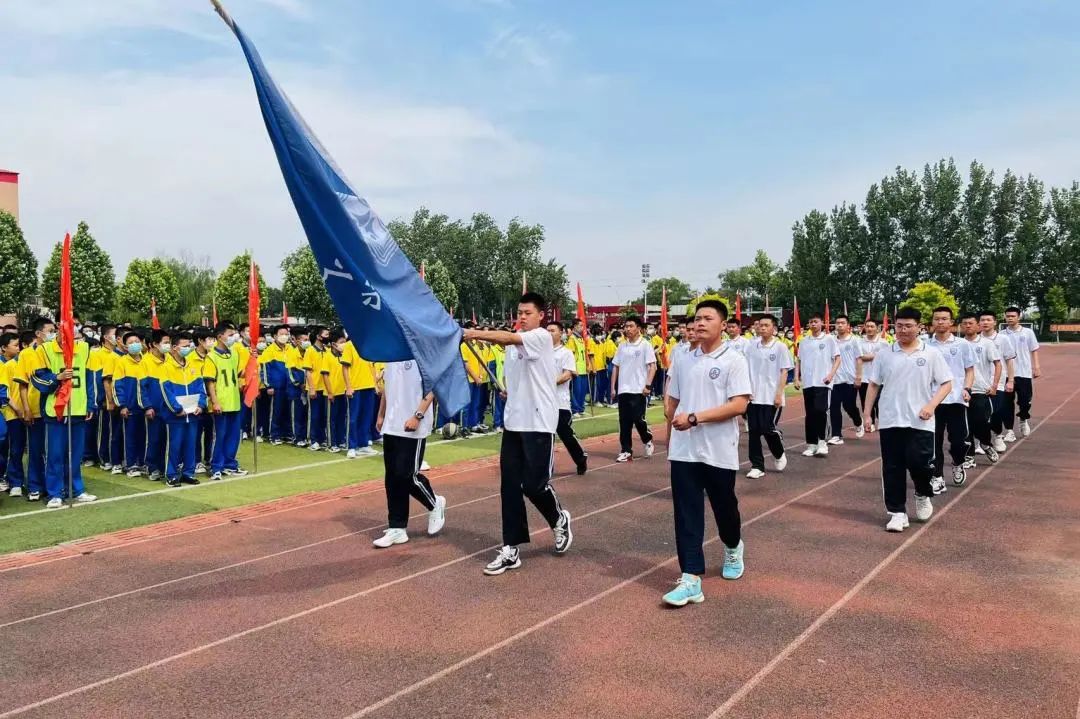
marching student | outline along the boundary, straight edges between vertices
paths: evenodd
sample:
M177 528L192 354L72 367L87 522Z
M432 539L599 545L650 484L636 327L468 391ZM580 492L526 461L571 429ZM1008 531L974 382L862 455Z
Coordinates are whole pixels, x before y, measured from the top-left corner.
M739 321L732 318L726 321L725 329L726 333L725 342L730 344L732 349L742 354L745 354L749 341L743 334Z
M651 383L652 386L651 399L661 399L663 395L662 369L659 362L663 344L663 340L659 333L657 323L648 323L646 330L646 340L650 345L657 360L657 369L653 376Z
M340 361L347 374L347 388L354 392L348 408L348 458L374 456L379 453L371 447L380 398L376 391L375 370L373 364L360 356L351 340L346 340L343 346Z
M787 464L783 443L783 435L778 425L785 402L785 391L789 370L795 365L786 346L776 338L776 319L771 315L765 315L758 319L759 340L748 343L745 351L752 387L752 397L747 412L749 428L748 446L751 469L747 474L747 478L758 479L765 475L764 457L760 439L765 438L773 458L776 471L783 471Z
M196 450L197 460L195 474L205 474L212 461L214 442L214 415L204 409L198 417L198 425L196 437ZM193 330L192 334L194 345L194 349L188 357L188 363L193 364L201 377L203 372L204 366L216 343L213 333L208 329L200 327Z
M124 448L122 469L131 477L142 476L145 462L146 436L145 408L141 400L141 384L146 376L146 367L143 362L143 344L139 334L132 331L125 331L121 338L125 354L117 360L114 366L112 382L115 403L123 423Z
M562 508L557 495L550 483L553 463L553 439L558 423L558 411L556 403L554 349L551 336L542 326L546 303L540 294L530 292L522 295L518 305L518 332L466 329L463 336L464 341L484 341L508 347L504 367L507 397L500 453L503 546L484 570L485 575L494 576L522 566L518 545L530 542L525 502L526 497L540 512L553 531L556 553L563 554L570 548L573 538L570 513Z
M25 452L27 439L27 427L24 421L22 391L16 379L18 367L18 358L21 347L17 333L5 331L0 337L0 356L4 360L0 367L0 380L6 388L8 400L2 411L6 427L5 462L4 484L3 491L8 491L8 496L15 497L23 495L26 478L23 465L23 456Z
M43 425L47 432L47 458L45 474L45 485L48 498L46 509L62 509L64 498L68 497L68 480L70 475L71 492L76 502L87 503L96 501L97 497L86 492L82 476L82 460L84 447L86 418L94 413L94 384L87 381L87 367L90 349L82 340L74 342L71 370L66 368L61 341L53 330L47 333L37 350L38 366L31 376L31 382L42 395ZM67 406L59 413L56 407L56 394L63 382L71 383ZM47 326L54 327L50 321Z
M866 397L869 386L867 363L872 363L877 353L883 349L888 349L889 343L880 335L880 326L876 320L870 319L863 322L863 335L859 342L861 353L856 366L856 383L858 387L861 409L862 413L868 413L871 420L869 427L871 433L876 431L878 409L876 403L867 411Z
M433 420L432 404L434 400L434 393L423 394L421 377L416 361L387 362L383 373L384 389L380 397L376 426L383 436L383 452L389 527L372 543L376 548L384 548L408 542L409 497L414 497L428 512L427 534L432 536L438 534L445 523L446 501L443 496L435 494L428 479L421 472L427 438L431 432Z
M1012 341L1017 355L1014 382L1014 397L1018 406L1021 436L1026 437L1030 435L1030 412L1033 394L1033 380L1041 375L1039 356L1039 343L1033 331L1020 325L1021 310L1014 306L1005 310L1006 333ZM1006 410L1004 417L1004 425L1006 429L1005 441L1015 441L1015 434L1013 430L1014 420L1011 397L1006 395Z
M260 355L260 371L262 384L265 385L268 399L269 437L271 444L280 445L291 438L292 426L291 416L292 392L290 330L285 324L273 327L272 333L275 340Z
M949 367L942 354L918 338L921 314L916 308L904 307L897 310L895 326L897 342L888 350L878 353L872 365L867 403L879 400L879 436L882 459L882 478L885 507L889 515L886 531L901 532L910 525L906 509L907 479L909 473L915 488L915 517L920 521L928 521L933 514L931 477L934 470L935 414L937 407L951 392L953 381ZM863 421L868 425L871 419L867 416Z
M705 572L704 550L705 515L704 498L707 493L724 547L723 579L737 580L744 574L744 550L735 484L739 464L738 451L739 419L747 410L753 392L746 358L728 342L721 341L727 308L717 300L703 300L696 308L696 335L701 344L692 353L681 355L670 376L664 412L671 419L674 432L669 443L669 453L676 542L681 575L675 588L663 596L663 601L673 607L704 601L700 578Z
M931 485L935 495L945 493L944 470L944 436L948 430L952 465L953 483L959 487L966 481L967 443L968 434L967 412L975 379L975 353L970 343L953 335L954 315L950 307L940 306L933 310L932 321L933 334L928 344L940 352L948 365L952 379L951 391L935 409L935 451L934 474L931 480Z
M42 399L39 386L32 381L36 372L44 367L44 357L39 349L46 343L55 341L57 335L55 323L46 318L38 318L33 325L33 332L24 334L22 341L23 348L19 354L14 376L15 383L19 385L19 394L27 436L26 448L27 458L26 471L27 501L39 501L45 484L47 428L42 418Z
M795 387L803 391L807 448L802 456L827 456L829 451L826 443L830 392L830 387L841 363L841 357L834 336L823 331L823 320L820 314L812 314L809 321L810 334L803 337L798 344L798 351L795 360Z
M587 470L587 454L580 445L572 428L572 387L579 364L574 355L562 342L562 325L557 322L549 322L546 329L551 334L554 350L555 377L558 412L558 421L556 433L575 463L578 475L584 475Z
M1006 451L1005 415L1012 412L1005 396L1013 394L1017 352L1015 346L1009 336L996 331L997 317L992 311L982 311L978 317L983 336L994 342L1001 356L1005 370L1000 377L996 393L990 397L993 410L991 423L992 435L992 446L1000 453Z
M292 408L292 428L293 444L298 447L306 447L309 441L308 402L306 363L306 355L311 346L309 330L303 327L294 327L291 331L292 344L287 348L288 365L290 376L289 395Z
M612 394L617 397L620 429L620 453L616 459L617 463L632 461L632 430L636 429L644 445L644 454L647 458L652 456L654 451L653 437L645 416L656 370L656 357L651 343L641 336L641 319L632 315L623 322L627 340L619 345L611 363L613 367L611 382Z
M225 476L244 476L248 473L238 465L237 454L241 439L241 398L239 380L242 371L239 365L239 356L235 349L240 339L231 322L220 322L214 329L215 344L202 363L202 377L213 427L214 440L210 465L210 479L216 481Z
M166 484L173 488L184 484L196 485L200 482L195 477L198 451L197 440L201 415L205 413L207 402L201 367L191 360L195 355L194 335L189 332L183 332L174 336L170 353L166 361L161 384L166 425L168 434L168 454L166 474Z
M961 329L967 342L971 345L974 355L974 379L967 414L970 435L968 441L969 447L979 454L978 442L991 463L996 463L999 458L998 451L994 448L991 430L992 407L990 398L995 394L1002 371L1002 365L1000 352L994 342L980 334L977 315L973 313L966 313L961 318ZM965 469L974 467L974 455L965 459Z
M326 350L329 339L329 329L321 326L312 326L309 330L309 335L313 340L312 345L305 350L303 357L303 366L305 374L308 403L308 411L309 421L308 425L309 449L316 452L327 445L328 401L325 376L329 371L324 367Z
M141 393L146 421L146 464L151 482L164 479L166 467L167 429L165 425L161 386L166 361L171 348L171 336L163 329L152 330L150 338L150 351L144 359L145 375L141 382Z
M842 428L844 411L850 416L856 428L856 437L861 438L865 435L862 419L857 402L856 378L858 369L858 361L862 353L861 341L852 334L850 321L847 315L841 314L835 319L836 335L835 342L841 360L836 372L830 395L830 421L831 437L827 443L831 445L843 445Z

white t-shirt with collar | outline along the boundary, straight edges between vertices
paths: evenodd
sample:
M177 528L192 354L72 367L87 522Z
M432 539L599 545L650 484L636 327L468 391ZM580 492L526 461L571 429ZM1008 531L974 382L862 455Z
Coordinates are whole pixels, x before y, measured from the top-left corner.
M824 379L831 370L834 359L840 354L834 335L823 332L817 338L810 334L805 336L798 345L798 358L800 366L800 382L804 388L819 387L831 387L825 383Z
M919 412L931 399L939 387L947 382L952 382L952 374L942 354L919 339L916 348L910 353L904 352L898 342L889 349L878 353L872 365L870 382L881 386L878 402L879 420L877 424L879 429L908 428L930 431L935 431L935 420L933 414L927 421L919 418Z
M577 362L573 352L561 345L554 349L555 382L567 370L576 375ZM556 385L557 408L561 410L571 410L570 389L574 379Z
M557 427L558 415L555 386L555 370L554 349L551 336L544 327L519 333L524 344L507 346L505 356L504 369L507 397L504 413L504 426L507 431L555 433Z
M970 343L965 340L950 334L946 342L939 341L936 334L931 337L928 344L939 351L942 355L949 367L953 381L950 393L942 402L942 404L960 404L966 406L969 404L963 399L963 390L965 383L966 369L974 367L976 358L974 350Z
M975 378L972 388L972 394L988 394L994 375L994 363L1001 360L1001 355L995 343L981 334L977 334L974 340L965 340L971 347L975 357L975 362L973 366L975 371ZM1006 372L1002 367L1002 373Z
M617 384L617 394L643 394L648 380L648 366L656 364L655 352L649 341L642 336L637 342L626 341L619 345L611 364L619 367L619 374Z
M422 378L415 360L386 363L383 376L385 386L384 393L386 404L382 434L415 439L423 439L430 435L433 421L433 412L430 404L416 431L410 432L404 430L405 422L414 416L424 395L422 388Z
M750 342L747 338L741 335L732 338L725 334L723 344L726 345L730 345L730 348L742 354L745 354Z
M774 338L767 346L761 339L749 343L744 354L747 360L752 386L752 403L772 406L779 386L779 373L795 367L790 352L785 344Z
M846 340L841 340L838 335L835 340L838 351L841 357L841 362L834 379L834 384L853 384L855 380L856 368L856 361L862 354L862 345L859 339L853 334L849 334Z
M752 389L746 357L726 345L707 355L700 348L680 357L678 370L670 375L668 395L677 401L676 414L698 413L726 404L732 397L752 395ZM722 469L737 470L740 466L738 453L739 431L738 417L724 421L704 423L684 431L672 430L668 454L669 461L677 461L702 463Z
M1004 332L1012 342L1016 351L1015 372L1015 377L1033 378L1033 367L1032 352L1038 351L1040 347L1034 332L1029 328L1021 326L1015 331L1007 327Z
M992 336L988 337L996 346L1001 356L1002 368L998 386L998 391L1004 391L1008 380L1008 372L1007 363L1009 359L1017 360L1015 370L1019 369L1016 348L1011 338L1004 333L997 332ZM1018 375L1018 372L1013 373Z
M880 351L890 348L890 343L879 334L876 339L872 340L868 338L859 338L859 344L862 356L871 355L876 356ZM869 382L869 371L872 367L873 359L867 364L865 360L864 362L861 380L864 384Z

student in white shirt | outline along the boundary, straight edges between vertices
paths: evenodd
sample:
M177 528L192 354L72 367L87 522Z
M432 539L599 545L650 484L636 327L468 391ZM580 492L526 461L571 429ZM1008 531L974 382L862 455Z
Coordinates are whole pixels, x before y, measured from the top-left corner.
M968 437L967 408L975 378L974 366L976 357L970 343L952 334L954 316L950 307L940 306L934 309L932 317L933 335L928 344L940 352L948 365L953 379L951 392L938 406L935 413L935 471L931 482L935 495L945 492L944 474L944 436L948 430L952 465L953 483L960 487L966 480L966 464L968 453Z
M978 317L983 336L993 341L1001 355L1005 370L1000 377L996 393L991 398L993 412L991 422L993 437L992 445L1000 453L1006 451L1005 441L1016 441L1014 433L1005 433L1005 416L1013 412L1011 403L1015 385L1017 351L1010 337L1006 334L997 332L997 316L991 311L982 311Z
M830 401L830 424L831 436L828 445L843 445L842 429L844 411L849 415L856 429L856 437L861 438L864 434L862 418L857 401L856 377L858 369L857 365L862 353L861 341L851 331L850 321L847 315L841 314L835 320L837 349L841 360L832 385Z
M965 459L965 469L974 468L974 453L985 453L991 463L996 463L999 458L998 451L994 448L991 427L992 407L990 398L997 393L998 382L1003 371L1000 352L994 342L979 333L978 316L974 313L966 313L961 318L961 330L967 342L972 346L975 357L974 376L967 415L969 430L968 446L974 452ZM976 447L977 442L982 447Z
M740 322L734 319L727 319L725 330L727 336L724 341L727 344L733 349L744 355L749 342L749 340L743 336Z
M746 358L721 340L727 308L717 300L702 300L696 309L696 335L701 344L692 354L682 357L678 367L671 377L665 402L665 413L671 420L674 431L669 448L677 552L682 573L675 588L663 596L663 602L676 606L704 601L700 579L706 569L703 545L705 526L704 497L708 496L724 547L723 578L735 580L742 576L744 569L744 550L735 484L739 462L738 453L739 417L747 410L752 390Z
M1007 430L1005 440L1009 441L1010 435L1016 438L1013 430L1014 422L1011 402L1014 398L1018 406L1018 415L1021 435L1025 437L1031 434L1030 413L1033 394L1033 379L1041 376L1041 370L1038 352L1040 347L1037 339L1033 331L1020 325L1021 313L1019 307L1010 307L1005 310L1006 333L1012 341L1017 354L1014 384L1014 393L1006 394L1005 400L1006 408L1004 423Z
M866 395L869 387L868 376L871 368L867 365L873 362L874 358L879 351L889 348L889 343L880 334L880 326L874 318L863 322L863 336L860 340L861 355L856 367L856 383L858 387L862 412L867 413ZM869 432L875 432L876 428L878 413L877 405L875 404L868 410L871 420Z
M751 468L746 477L753 479L762 478L765 473L764 457L761 445L762 436L766 440L778 471L783 471L787 464L783 443L783 435L778 426L779 421L785 402L784 392L787 384L788 370L795 366L786 345L775 338L777 326L775 318L770 314L760 317L757 323L759 338L755 341L748 343L745 353L752 383L752 399L747 411L747 419L749 426L748 448Z
M651 457L654 451L653 438L645 416L657 366L655 353L650 342L641 335L642 321L637 317L628 317L624 323L625 341L619 345L612 362L612 394L617 395L620 432L620 453L616 459L617 463L632 461L632 431L635 427L644 445L645 458Z
M812 314L809 321L810 333L799 342L795 362L796 368L795 387L803 391L807 448L802 456L827 456L829 451L826 443L830 390L834 377L840 366L841 360L835 337L823 331L823 320L820 314Z
M561 322L548 322L547 329L552 338L554 349L555 376L558 413L558 421L556 433L575 463L578 475L584 475L587 470L587 454L581 446L572 428L572 412L571 393L576 375L577 363L575 356L563 343Z
M933 513L931 479L933 471L936 408L952 389L952 375L943 356L918 338L921 313L915 308L905 307L898 310L896 316L896 342L890 349L879 352L873 363L867 401L871 403L880 396L879 435L882 458L883 497L889 517L886 531L901 532L910 525L906 509L907 479L909 473L915 488L915 517L921 521L927 521ZM864 421L869 424L869 416Z
M507 347L504 363L506 399L500 457L503 546L483 571L491 577L522 566L518 545L530 542L525 502L526 497L539 510L553 531L556 553L564 553L570 548L573 537L570 525L571 514L563 509L550 483L553 465L553 439L558 423L558 410L556 396L554 350L551 336L542 325L546 304L544 298L535 292L523 294L518 305L518 331L466 329L463 336L465 341L479 340Z
M685 358L697 348L699 343L696 338L695 329L693 318L689 318L682 324L683 328L682 335L683 339L672 351L669 369L667 375L665 382L665 389L664 396L666 402L667 394L667 385L670 384L670 378L681 358ZM672 433L671 421L668 419L666 424L668 443L670 444Z
M414 360L387 363L383 375L384 389L380 397L380 403L375 428L382 433L386 493L389 518L388 527L382 536L373 541L374 547L383 548L408 542L409 497L413 497L428 510L428 535L436 535L445 524L446 498L435 494L429 481L421 472L427 438L431 432L433 415L431 406L434 400L433 392L423 393L422 378Z

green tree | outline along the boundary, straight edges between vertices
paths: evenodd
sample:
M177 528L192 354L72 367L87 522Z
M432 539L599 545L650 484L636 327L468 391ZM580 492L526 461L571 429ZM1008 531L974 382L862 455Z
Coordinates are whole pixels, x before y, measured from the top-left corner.
M14 216L6 211L0 210L0 313L13 313L27 303L31 301L38 288L38 265L36 257L30 249Z
M212 304L216 275L208 256L196 257L186 249L177 257L162 257L161 259L170 270L177 281L178 293L177 305L174 314L176 321L182 324L198 324L203 317L202 306L208 307Z
M135 259L130 262L124 280L117 289L117 308L120 314L116 319L123 319L140 324L149 324L151 298L155 300L159 318L164 326L168 326L175 317L179 304L180 293L177 279L167 264L160 257L149 260Z
M110 257L98 245L90 233L87 222L80 222L71 243L71 266L73 305L75 314L82 318L100 321L108 319L108 314L114 309L116 292L115 276ZM57 242L42 275L41 292L43 304L55 311L59 306L59 285L62 254L62 243Z
M1005 309L1011 304L1009 300L1009 285L1007 277L1003 275L998 275L991 286L989 292L990 309L1000 320L1004 315Z
M215 284L214 298L216 302L219 319L241 322L246 319L248 312L248 287L251 256L246 252L235 257L218 277ZM266 310L267 288L260 269L258 276L261 312Z
M960 253L959 234L961 230L961 202L963 181L953 159L941 160L933 166L927 164L924 168L921 193L924 201L926 245L926 277L939 282L952 282L952 278L961 272L965 272L971 256Z
M987 306L989 285L982 277L982 248L990 246L991 211L993 206L993 197L996 191L993 172L988 172L978 161L973 161L969 168L968 183L964 193L961 209L961 223L955 254L965 259L967 269L954 275L953 284L957 297L964 306L975 307Z
M674 277L652 279L646 286L645 290L649 298L650 304L657 304L661 301L664 289L666 288L668 305L683 305L697 294L688 283Z
M687 316L694 316L698 303L704 300L719 300L727 307L729 316L733 316L734 312L734 301L727 298L719 294L702 294L690 300L687 305Z
M284 298L284 294L281 288L267 286L265 296L260 297L260 304L270 315L280 311Z
M793 294L800 300L801 306L806 310L813 310L823 307L828 294L831 265L830 254L830 241L828 235L828 216L817 210L813 210L801 221L796 222L793 227L793 246L787 269L791 276Z
M921 282L914 285L908 292L907 297L898 307L903 308L911 307L920 311L923 322L929 324L931 320L933 311L936 307L943 306L951 308L955 317L959 312L959 307L954 295L938 283L932 282Z
M450 273L441 260L436 259L426 265L425 279L435 297L448 311L452 308L457 308L460 302L457 289L450 277Z
M1050 322L1055 323L1059 323L1064 321L1068 318L1069 308L1065 290L1061 285L1054 285L1048 291L1046 295L1047 306L1045 314Z
M855 205L845 203L838 207L834 207L829 218L829 233L830 251L833 263L829 290L831 303L842 308L844 301L856 306L878 298L867 296L875 271L870 254L869 231L859 216Z
M284 274L282 293L292 313L328 324L335 324L339 322L337 313L322 277L320 269L309 245L305 244L286 256L281 265Z

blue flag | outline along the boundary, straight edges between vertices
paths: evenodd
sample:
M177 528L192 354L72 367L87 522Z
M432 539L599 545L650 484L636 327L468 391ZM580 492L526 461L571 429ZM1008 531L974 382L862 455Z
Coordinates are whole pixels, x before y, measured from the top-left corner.
M252 73L261 111L287 186L330 295L344 325L361 356L372 361L416 360L426 391L434 390L446 415L454 415L469 402L470 391L460 352L461 330L438 301L370 206L353 188L265 68L257 51L237 25L223 14L239 41Z

